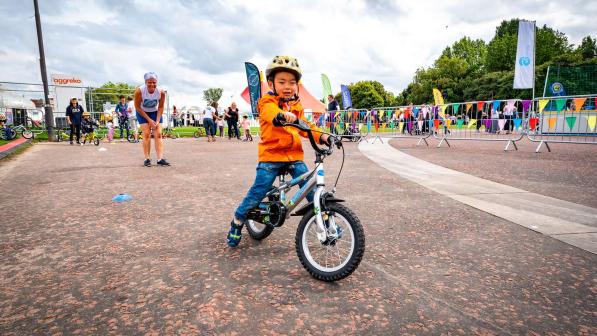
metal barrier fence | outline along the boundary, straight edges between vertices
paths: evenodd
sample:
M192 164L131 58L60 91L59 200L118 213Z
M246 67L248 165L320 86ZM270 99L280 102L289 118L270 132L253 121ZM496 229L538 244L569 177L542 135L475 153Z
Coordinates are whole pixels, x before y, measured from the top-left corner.
M597 95L584 95L580 96L544 97L535 99L534 104L535 110L539 113L532 113L528 121L528 129L527 136L530 141L540 143L534 152L539 152L543 144L550 151L549 143L588 144L597 144L597 131L596 127L597 117Z
M506 142L505 151L512 145L517 150L516 142L524 138L526 123L526 115L532 105L532 100L508 99L510 100L475 101L442 105L433 107L433 136L439 140L438 148L445 142L450 147L450 141L499 141Z
M342 138L348 139L352 141L360 141L366 138L370 132L370 125L369 121L370 111L363 109L351 109L347 110L327 111L322 113L312 112L305 113L307 120L311 121L317 126L328 132L342 136Z
M431 130L429 121L432 117L431 106L427 105L383 107L376 107L371 110L370 126L375 134L373 141L379 140L383 142L382 138L412 138L419 139L417 146L423 142L428 146L427 140L431 135Z

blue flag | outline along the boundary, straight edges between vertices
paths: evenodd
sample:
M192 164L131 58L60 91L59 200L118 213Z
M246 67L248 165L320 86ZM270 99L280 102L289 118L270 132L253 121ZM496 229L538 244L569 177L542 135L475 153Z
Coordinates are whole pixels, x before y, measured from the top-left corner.
M260 74L258 69L253 63L245 62L246 73L247 77L249 92L252 113L254 117L258 115L257 107L258 101L261 97L261 91Z
M347 109L351 107L352 107L350 92L347 86L345 85L341 85L342 98L343 102L343 109Z

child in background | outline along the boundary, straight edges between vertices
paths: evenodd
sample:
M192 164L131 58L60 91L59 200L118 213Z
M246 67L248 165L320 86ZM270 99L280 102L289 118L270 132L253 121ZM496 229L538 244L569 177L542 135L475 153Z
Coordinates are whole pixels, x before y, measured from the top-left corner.
M108 116L106 119L107 123L106 122L106 126L108 130L107 138L109 143L112 143L114 132L114 126L112 116Z
M88 138L91 145L93 142L93 136L94 126L99 126L98 122L91 118L90 119L90 114L91 113L87 112L82 113L83 119L81 123L81 127L83 139L84 139L80 146L83 146L86 142Z
M219 131L219 137L223 137L224 127L224 116L219 114L217 114L217 119L216 123Z
M253 141L253 139L250 130L250 122L247 115L244 115L243 118L242 125L243 131L245 135L245 139L242 140L244 141Z

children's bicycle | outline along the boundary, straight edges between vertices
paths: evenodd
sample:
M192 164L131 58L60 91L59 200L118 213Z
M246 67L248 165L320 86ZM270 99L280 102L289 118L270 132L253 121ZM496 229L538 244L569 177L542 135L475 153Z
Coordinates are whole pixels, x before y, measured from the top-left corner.
M200 126L199 126L197 130L193 133L193 137L196 138L202 137L206 136L206 132L204 127Z
M21 133L20 134L23 138L27 139L31 139L34 135L32 131L27 129L26 127L22 125L17 125L19 126L4 126L7 128L0 129L0 138L3 140L11 140L16 138L17 134Z
M294 127L307 133L311 145L316 153L315 168L308 172L287 182L285 180L286 171L280 172L279 179L279 186L271 189L257 208L250 210L247 216L247 230L253 239L260 240L267 238L276 227L281 227L290 216L302 216L295 238L295 245L298 258L304 267L314 278L328 282L340 280L348 276L356 270L365 252L365 236L363 228L359 219L355 213L345 205L341 204L344 200L335 197L335 187L330 191L326 191L324 187L324 159L332 154L334 145L343 150L341 140L330 134L330 144L327 149L319 147L315 141L310 127L299 119L297 124L285 124L285 127ZM293 213L294 208L313 190L315 199ZM286 193L293 187L304 182L305 184L290 198L286 198ZM344 154L338 177L340 176L344 161Z

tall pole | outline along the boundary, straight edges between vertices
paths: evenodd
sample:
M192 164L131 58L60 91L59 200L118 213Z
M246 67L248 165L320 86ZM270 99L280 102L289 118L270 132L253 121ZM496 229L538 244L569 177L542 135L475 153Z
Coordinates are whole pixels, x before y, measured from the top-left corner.
M536 21L533 21L533 30L534 28L533 35L534 40L533 43L533 61L532 65L533 71L533 77L532 96L532 100L536 99L535 98L535 68L536 48L536 35L537 31L536 26Z
M54 121L52 109L50 103L49 89L48 87L45 57L41 24L38 2L37 0L33 0L34 4L36 25L39 51L40 55L40 66L43 86L44 90L45 102L44 108L45 112L45 119L48 135L48 141L55 141L54 128Z

